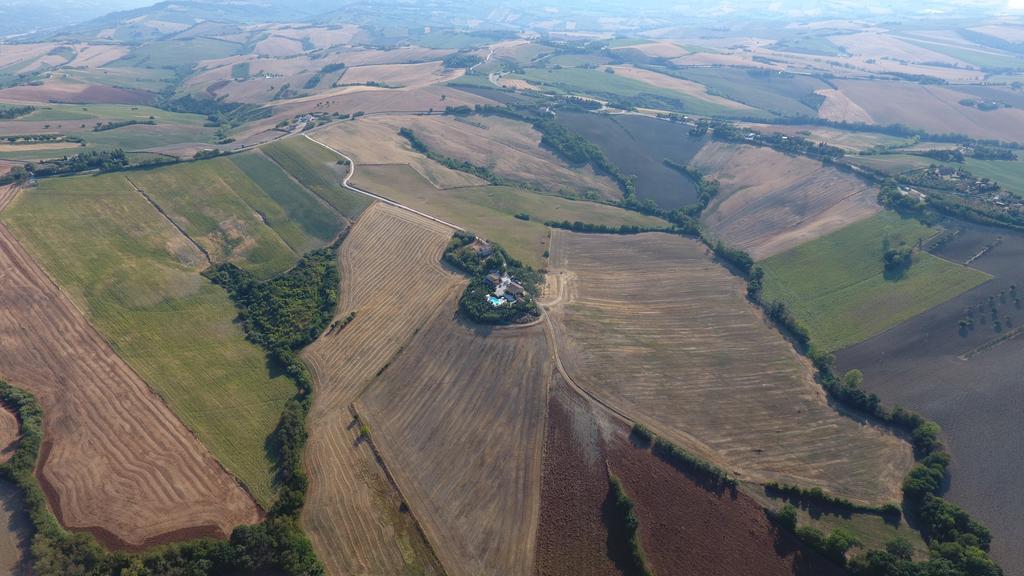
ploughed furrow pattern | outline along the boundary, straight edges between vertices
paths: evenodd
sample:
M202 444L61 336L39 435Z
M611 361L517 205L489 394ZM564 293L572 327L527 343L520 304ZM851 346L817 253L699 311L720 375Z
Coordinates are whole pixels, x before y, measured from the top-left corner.
M38 397L44 410L44 442L38 474L54 511L66 527L91 531L108 545L127 549L200 535L225 537L235 525L259 521L260 512L249 496L147 386L113 351L4 227L0 226L0 363L0 375L13 384L28 389Z
M555 231L552 241L552 267L571 271L567 299L553 308L560 359L574 382L634 419L643 422L670 439L717 462L746 479L762 481L774 480L821 488L859 502L898 501L900 481L913 462L910 446L895 436L837 413L827 402L808 365L744 297L745 284L709 258L704 246L693 240L655 232L632 236L587 235Z
M373 383L359 401L360 413L365 414L373 439L447 572L452 576L534 574L534 554L539 513L541 460L547 385L554 368L542 326L493 328L469 325L455 315L454 297L412 341L398 359Z
M315 387L314 403L308 420L310 435L305 461L310 475L310 490L302 521L330 574L402 574L403 558L393 527L380 507L373 487L388 485L367 443L359 441L359 424L353 420L349 408L358 395L450 294L458 289L460 278L445 271L440 264L441 253L451 236L451 229L393 206L378 203L365 210L340 248L341 296L336 319L344 319L353 311L356 317L341 330L327 331L302 354L312 373Z

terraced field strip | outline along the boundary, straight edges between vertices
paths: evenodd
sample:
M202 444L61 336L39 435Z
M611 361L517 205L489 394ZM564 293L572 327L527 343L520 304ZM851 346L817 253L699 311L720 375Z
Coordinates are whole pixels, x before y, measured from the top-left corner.
M560 304L550 306L560 361L575 383L597 398L684 447L722 465L746 481L774 480L817 487L862 503L898 501L900 481L913 462L910 446L891 434L842 416L829 406L819 386L813 381L810 367L774 329L769 326L745 299L743 282L709 259L704 246L691 239L657 233L623 236L576 234L555 230L552 237L552 269L570 272Z
M455 316L456 303L452 297L358 401L361 415L365 413L373 438L443 565L450 575L534 574L535 547L540 508L540 478L546 395L553 368L543 326L491 328L467 324Z
M38 397L44 409L45 440L38 472L52 508L65 527L90 531L110 546L129 548L198 536L225 537L235 525L256 522L261 514L252 500L137 374L121 360L7 230L0 225L0 338L6 345L0 361L0 375L15 385L25 387Z
M404 557L399 542L403 537L388 520L388 511L381 509L375 488L387 483L367 443L359 441L360 425L351 416L349 406L443 303L459 290L463 280L440 267L441 254L451 235L451 229L391 205L376 203L364 212L344 242L339 254L341 274L341 298L336 315L340 320L355 311L356 316L343 330L324 334L304 351L303 358L313 374L315 386L314 402L308 421L310 436L305 460L310 477L310 490L302 521L330 574L402 574L408 565L421 561Z

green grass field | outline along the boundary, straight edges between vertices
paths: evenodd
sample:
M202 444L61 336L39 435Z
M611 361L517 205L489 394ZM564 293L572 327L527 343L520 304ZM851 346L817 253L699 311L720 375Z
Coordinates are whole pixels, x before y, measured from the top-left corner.
M261 213L269 208L279 212L281 208L234 163L225 157L212 160L188 163L131 173L128 178L152 197L168 216L209 252L215 261L229 261L249 270L259 277L265 278L289 268L307 247L315 244L315 240L306 236L287 218L266 219ZM295 250L278 232L278 227L295 245Z
M158 93L175 83L176 79L173 71L167 69L149 68L115 67L102 67L100 68L76 69L65 68L61 69L61 74L66 74L71 78L78 81L124 88L149 91Z
M617 226L622 224L655 227L669 226L663 220L612 206L545 195L511 187L497 186L470 187L438 190L407 164L358 166L353 184L367 190L463 227L501 244L515 257L536 268L544 266L544 253L547 249L548 230L544 222L550 220L566 220ZM526 213L531 217L529 221L518 219L514 215Z
M976 49L949 44L929 39L897 36L897 38L918 46L940 53L984 69L1024 69L1024 59L1005 53L1001 53L995 49L989 48L980 48Z
M94 119L92 123L84 122L90 130L97 119L109 120L146 120L151 117L160 124L175 124L201 126L207 120L203 115L172 112L152 107L139 105L107 104L48 104L17 120L36 121L87 120Z
M956 167L963 167L977 177L987 177L999 183L1002 188L1017 196L1024 196L1024 161L1020 160L1015 161L1009 160L978 160L968 157L963 165L953 164L947 164Z
M519 78L563 93L622 98L633 98L648 95L681 102L683 110L691 113L705 115L725 115L736 114L736 110L717 105L673 90L659 87L637 80L620 75L607 73L601 68L596 69L582 68L526 68L523 74L509 74L508 78Z
M815 116L822 99L814 94L815 90L829 87L821 80L810 76L767 74L755 70L724 68L696 68L666 69L665 73L701 83L708 87L710 92L748 105L760 109L784 115Z
M337 164L341 157L302 136L278 141L262 147L261 150L304 186L330 204L347 218L356 219L371 202L368 197L349 191L340 185L348 167Z
M885 278L882 258L886 239L893 248L901 242L912 245L936 232L914 220L903 219L889 211L760 262L765 274L765 299L782 301L810 333L815 350L832 352L864 340L988 280L990 276L982 272L941 259L925 252L915 252L910 270L899 280Z
M235 323L236 312L225 292L198 275L205 262L198 259L182 236L127 183L122 173L101 176L45 179L36 188L25 190L1 218L84 312L122 358L146 380L231 473L237 475L264 507L273 498L272 461L266 452L265 440L275 427L286 399L296 393L293 383L283 375L268 373L265 354L245 339L240 326Z
M338 214L314 195L296 182L273 161L261 153L255 151L237 155L231 155L230 160L276 203L265 208L258 207L268 222L292 247L306 246L299 251L304 252L331 241L343 226L342 221ZM300 228L300 232L293 231L294 226Z
M216 59L226 57L240 53L244 48L241 44L210 38L199 37L185 40L160 40L144 44L133 49L127 56L112 63L111 67L190 68L201 60Z

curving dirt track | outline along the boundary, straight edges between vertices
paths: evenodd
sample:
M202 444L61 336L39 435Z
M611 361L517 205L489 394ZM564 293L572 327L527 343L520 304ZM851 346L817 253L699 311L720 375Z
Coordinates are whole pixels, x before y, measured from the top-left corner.
M218 463L147 385L121 360L4 227L0 226L0 338L5 352L0 357L0 376L34 393L43 406L45 440L37 473L58 518L67 528L91 531L109 547L135 549L153 544L199 536L225 537L235 525L257 522L262 515L250 497Z
M808 365L744 298L744 283L706 256L704 246L690 239L655 232L627 237L554 231L552 235L552 269L571 271L561 304L550 307L560 360L574 383L615 409L743 477L758 482L774 480L821 488L856 501L875 503L898 501L901 480L913 462L910 446L894 436L841 415L829 406Z
M305 462L310 476L310 489L302 520L329 574L403 574L406 564L395 527L382 507L377 491L387 483L368 444L359 440L359 424L351 417L350 406L381 369L386 366L413 335L461 285L461 279L441 268L440 257L451 235L451 229L394 206L377 203L365 210L344 242L339 255L342 283L337 319L356 311L356 317L340 331L327 332L305 350L302 357L312 372L315 388L314 403L307 422L310 433Z
M451 576L534 574L535 539L540 507L540 473L547 387L553 368L543 326L493 328L469 324L455 316L456 305L453 297L413 340L407 348L371 386L358 403L372 430L373 438L444 567Z

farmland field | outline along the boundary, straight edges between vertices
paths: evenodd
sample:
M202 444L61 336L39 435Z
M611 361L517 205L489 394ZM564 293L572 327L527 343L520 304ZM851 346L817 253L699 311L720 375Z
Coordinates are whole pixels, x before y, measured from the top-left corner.
M885 403L906 406L941 424L944 440L953 456L948 496L993 530L992 555L1010 575L1024 572L1024 551L1020 546L1024 531L1019 519L1024 516L1024 502L1014 495L1024 488L1019 471L1024 468L1024 457L1019 450L1004 450L1024 443L1024 431L1019 424L1019 414L1024 404L1024 395L1019 378L1024 369L1024 340L1017 331L1024 325L1024 313L1006 297L1009 285L1024 286L1024 271L1019 264L1024 258L1024 236L1002 229L951 221L943 224L955 232L955 236L935 251L938 256L962 263L995 244L970 265L994 276L993 280L912 318L872 338L837 353L837 365L842 370L857 368L864 372L866 389L879 395ZM982 312L973 314L974 324L970 329L959 329L958 322L966 317L965 308L982 306ZM993 322L988 310L997 308L1000 325Z
M765 260L761 264L765 272L764 299L784 302L796 318L810 331L812 346L822 351L834 351L864 340L984 282L991 278L987 274L934 256L924 251L915 252L913 263L904 277L893 277L885 272L883 262L886 242L893 249L904 243L910 248L939 232L910 219L903 219L891 212L886 212Z
M876 201L876 190L858 178L804 157L788 155L763 147L710 142L692 159L691 164L710 177L717 178L721 184L721 191L705 212L703 220L712 234L730 245L746 250L756 259L768 257L871 216L881 210Z
M687 165L703 144L705 140L690 137L686 126L640 116L612 116L587 113L563 112L558 115L558 121L569 130L586 138L599 147L613 164L625 174L637 176L637 195L642 199L651 199L664 209L673 209L694 202L697 196L696 188L691 179L664 165L662 160L669 159L681 164Z
M348 168L337 164L340 157L319 145L304 138L291 138L286 140L272 143L262 147L261 150L304 187L318 196L347 218L355 220L370 203L367 197L343 188L341 182Z
M302 353L314 379L314 402L307 421L310 434L305 461L311 482L302 522L329 574L385 574L422 571L432 563L428 553L405 553L424 548L416 532L404 530L391 519L397 512L383 504L380 495L388 485L367 442L360 440L360 425L350 414L350 406L383 368L387 367L417 331L462 285L462 280L442 269L440 256L452 233L448 228L395 207L377 203L368 208L343 243L339 255L342 282L336 320L355 312L355 318L339 332L326 332Z
M505 186L483 186L438 190L408 165L358 165L352 184L478 233L497 242L509 250L511 255L536 268L542 267L547 246L548 231L543 223L550 220L566 220L613 226L630 225L657 227L669 226L664 220L612 206L545 195ZM516 214L527 214L531 218L527 221L516 218Z
M272 461L264 441L277 424L284 403L296 390L284 374L268 373L264 352L245 340L240 326L235 322L236 311L223 290L198 275L207 263L200 252L135 191L120 173L102 176L50 179L21 194L3 214L2 218L121 357L158 394L231 473L235 474L263 506L272 500Z
M705 68L695 67L673 71L672 74L703 84L709 88L713 93L750 106L782 115L815 115L822 98L815 95L815 91L830 87L822 81L808 76L783 75L754 69L732 68Z
M475 176L448 168L413 150L409 142L397 133L407 120L415 120L415 116L400 116L396 117L373 117L351 122L336 124L313 134L316 140L348 155L359 165L385 163L391 164L406 163L439 188L448 188L487 184L484 180Z
M886 432L844 417L828 405L807 364L744 298L744 284L706 256L704 247L694 240L658 233L631 236L583 235L554 230L551 268L569 276L568 298L552 310L561 362L576 383L616 409L674 442L719 464L748 481L774 480L821 488L856 501L879 503L898 500L900 482L913 461L909 445Z
M303 253L315 247L330 242L341 229L343 217L327 203L305 189L260 151L230 156L231 161L249 177L273 202L261 202L257 195L250 195L248 201L262 216L264 221L297 253Z
M164 541L199 536L225 537L236 524L256 522L261 514L251 499L137 374L115 353L7 230L0 225L0 257L5 274L0 277L0 330L7 352L0 363L0 373L6 380L35 394L44 410L45 438L37 474L56 517L68 528L89 531L108 546L133 548ZM17 202L11 210L18 211L25 202Z
M970 94L939 86L930 86L905 82L849 80L835 80L834 82L844 94L868 113L875 123L884 125L898 123L940 134L953 132L965 134L974 138L995 139L1012 142L1021 140L1021 133L1017 128L1024 119L1024 110L1017 108L1005 108L989 111L983 111L959 104L960 99L971 98Z
M627 75L611 74L600 69L578 68L526 68L523 74L511 74L503 78L514 80L522 80L534 85L554 90L560 93L587 95L595 97L613 99L654 98L653 102L649 104L645 102L645 106L662 108L702 115L727 115L747 111L731 103L724 105L716 101L711 101L703 94L699 97L680 90L662 87ZM660 84L671 82L669 78Z
M272 205L273 201L234 163L228 159L218 158L210 160L135 172L125 177L130 184L142 191L156 203L163 212L209 253L213 262L228 261L250 270L259 277L266 278L291 266L299 256L273 228L274 223L280 223L291 232L287 219L268 221L258 210L258 206ZM297 239L297 249L314 242L309 237Z
M540 462L548 381L554 368L543 326L491 328L469 325L454 316L456 307L454 299L449 299L359 400L360 414L366 414L372 437L447 572L452 575L525 574L534 573L534 552L540 500Z
M387 127L394 139L401 128L409 128L432 152L487 168L499 176L537 186L548 192L579 196L590 195L611 199L621 198L621 191L611 179L597 175L589 167L574 171L552 152L540 146L541 136L530 124L500 117L475 115L468 119L451 116L406 116L376 117L340 126L336 130L347 133L351 126L366 131L369 124L379 124ZM354 153L360 156L363 162L376 163L385 160L389 163L396 163L395 155L369 157L365 151L357 149ZM436 171L436 167L428 172L427 162L409 157L409 163L426 175ZM443 178L431 178L441 187L448 188Z

